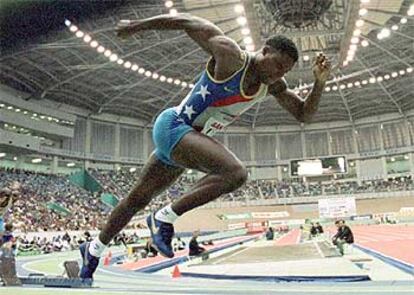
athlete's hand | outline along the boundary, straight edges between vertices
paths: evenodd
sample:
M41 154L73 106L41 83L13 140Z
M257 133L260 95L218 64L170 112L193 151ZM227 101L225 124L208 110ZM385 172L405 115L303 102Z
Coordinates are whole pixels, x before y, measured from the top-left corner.
M315 59L312 68L312 70L316 80L320 82L326 82L326 81L329 77L332 67L330 60L323 54L321 52Z
M135 33L137 29L137 24L139 24L140 23L136 21L124 20L120 20L117 25L115 30L117 34L118 37L125 39Z

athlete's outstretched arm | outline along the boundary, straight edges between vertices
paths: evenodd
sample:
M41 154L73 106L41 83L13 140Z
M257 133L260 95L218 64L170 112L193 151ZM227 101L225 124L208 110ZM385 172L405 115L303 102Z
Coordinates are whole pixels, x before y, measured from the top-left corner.
M121 20L118 24L116 30L119 37L125 38L143 30L183 30L209 54L215 56L217 52L226 47L234 47L234 49L239 48L236 42L225 36L221 29L209 21L199 17L188 14L178 14L174 16L167 14L163 15L160 15L140 20Z
M318 109L320 99L327 79L328 79L331 69L331 63L322 53L316 58L312 69L315 77L315 82L312 89L304 101L292 91L288 89L285 81L281 80L277 82L269 87L269 93L275 96L280 105L287 110L300 122L309 122Z

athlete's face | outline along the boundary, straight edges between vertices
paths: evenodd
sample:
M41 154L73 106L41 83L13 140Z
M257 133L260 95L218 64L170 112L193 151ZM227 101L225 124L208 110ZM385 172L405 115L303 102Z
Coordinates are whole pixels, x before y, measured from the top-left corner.
M266 45L262 50L263 57L259 62L259 73L261 82L265 84L270 85L274 83L278 80L282 78L285 74L293 68L295 61L288 55L280 51L274 49Z

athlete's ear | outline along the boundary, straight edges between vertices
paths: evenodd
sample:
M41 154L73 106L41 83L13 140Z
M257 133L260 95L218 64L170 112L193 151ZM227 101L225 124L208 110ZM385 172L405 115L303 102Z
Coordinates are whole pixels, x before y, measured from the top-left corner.
M263 56L267 55L267 54L271 53L271 48L267 45L266 45L262 48L262 52Z

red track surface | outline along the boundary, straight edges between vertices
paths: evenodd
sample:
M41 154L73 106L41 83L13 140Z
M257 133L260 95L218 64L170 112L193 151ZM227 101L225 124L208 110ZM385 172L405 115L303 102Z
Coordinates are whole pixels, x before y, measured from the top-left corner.
M355 243L361 246L398 260L414 265L414 226L384 225L372 225L368 226L357 226L351 227L355 237Z
M301 234L299 229L293 229L285 235L280 238L276 241L276 245L280 246L297 244L299 242L300 234Z

